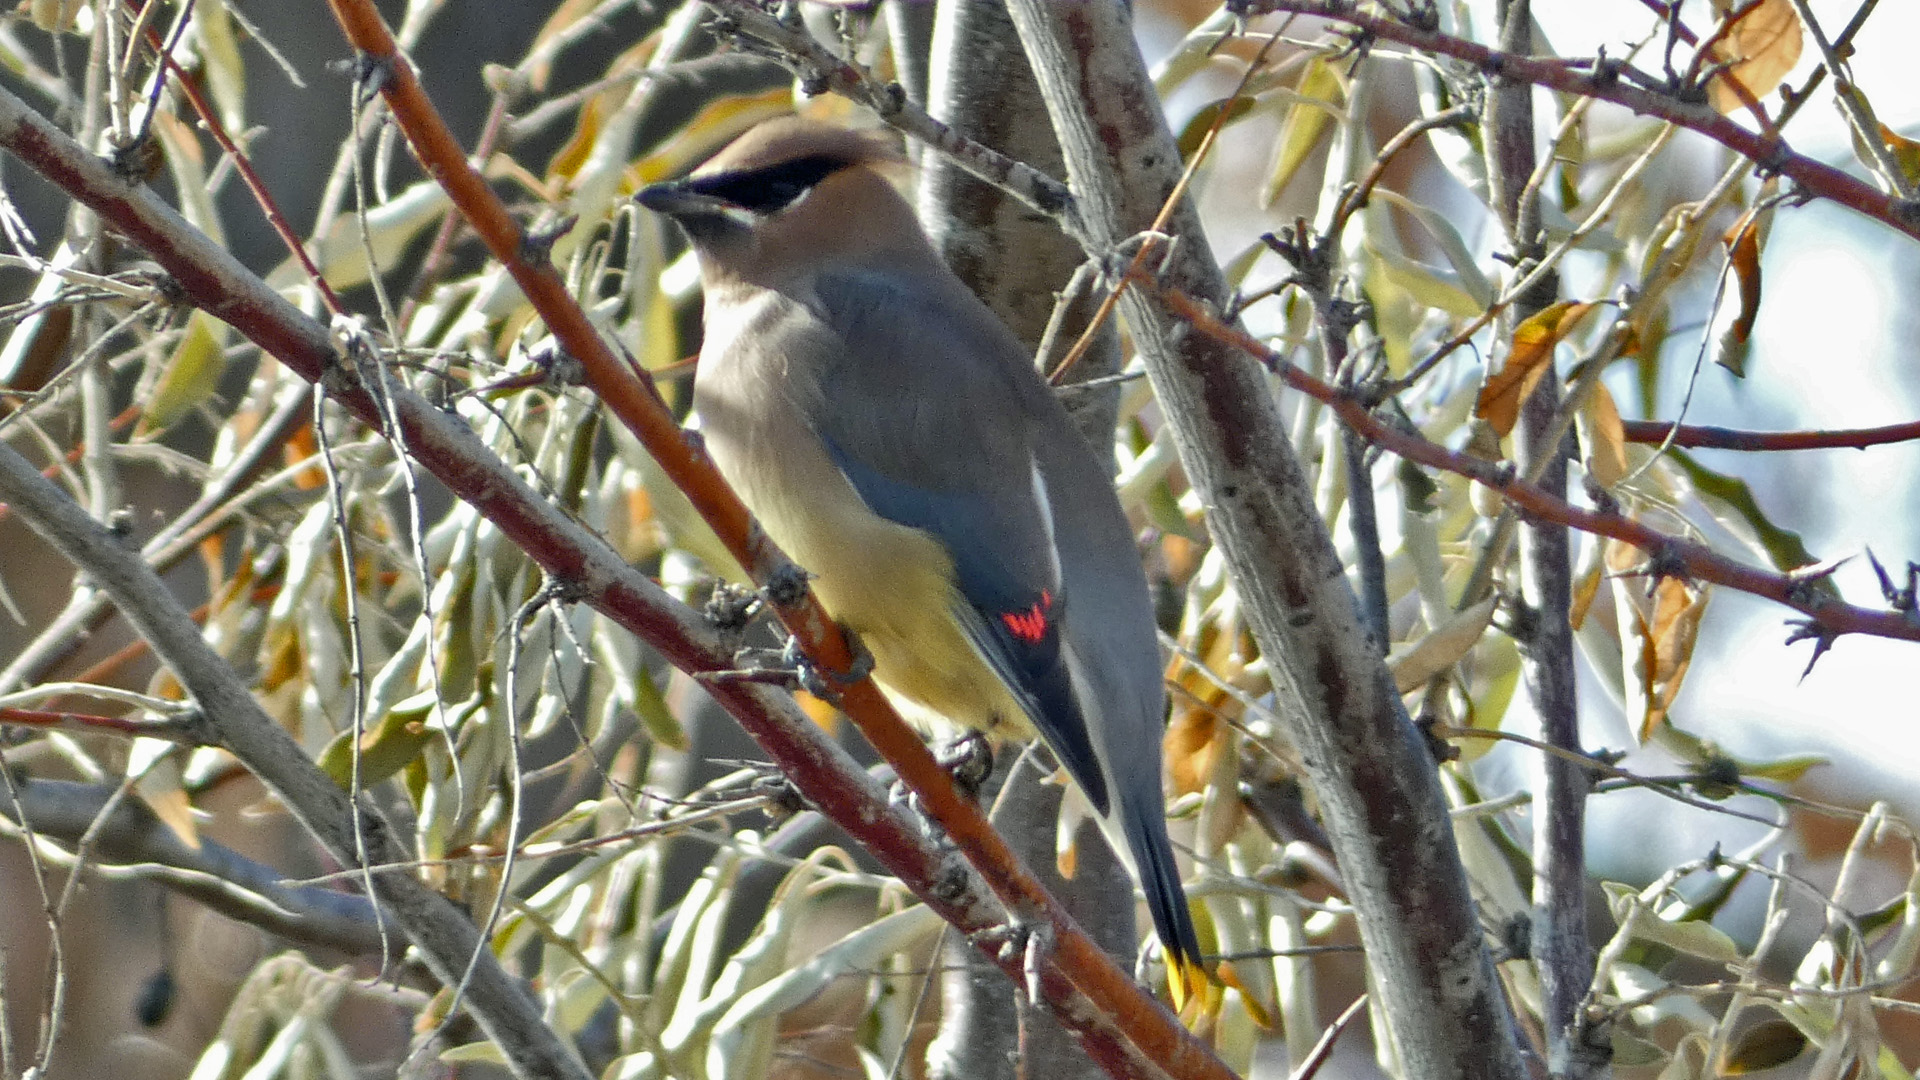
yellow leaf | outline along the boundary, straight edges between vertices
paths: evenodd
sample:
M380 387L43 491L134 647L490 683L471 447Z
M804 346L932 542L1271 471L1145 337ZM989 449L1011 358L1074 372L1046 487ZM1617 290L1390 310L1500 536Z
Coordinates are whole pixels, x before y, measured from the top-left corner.
M1738 18L1714 48L1713 60L1732 63L1709 84L1712 106L1722 114L1733 113L1750 100L1755 101L1771 93L1798 62L1802 46L1802 27L1790 0L1764 0L1743 10L1737 0L1715 0L1716 11L1723 16L1737 12Z
M433 711L431 702L422 695L394 707L370 730L363 733L359 747L360 760L357 778L362 789L385 780L413 761L436 736L426 724ZM316 763L345 790L356 779L353 761L354 751L351 731L343 731L324 748Z
M1399 693L1408 693L1423 686L1435 676L1461 659L1478 642L1490 623L1496 607L1496 598L1489 597L1455 616L1411 646L1387 658Z
M1609 390L1602 384L1595 383L1582 412L1582 441L1586 456L1585 467L1588 474L1600 487L1609 489L1622 480L1630 470L1623 424L1616 404Z
M1900 135L1882 123L1879 127L1881 137L1891 152L1895 162L1909 183L1920 184L1920 141L1912 140Z
M1469 319L1481 316L1486 306L1469 291L1468 286L1456 280L1448 273L1403 256L1375 249L1369 244L1369 252L1378 260L1382 273L1389 282L1403 290L1421 306L1437 309L1460 318Z
M1199 109L1183 128L1177 141L1178 150L1183 160L1190 160L1198 151L1208 132L1218 124L1221 130L1243 118L1250 112L1255 103L1251 98L1245 96L1213 101ZM1225 120L1220 119L1223 108L1226 113Z
M1321 141L1333 119L1340 116L1344 90L1337 67L1323 59L1317 58L1308 64L1297 90L1300 99L1290 108L1275 145L1275 154L1261 193L1260 204L1263 209L1269 207Z
M1515 326L1511 347L1501 368L1489 375L1476 403L1475 416L1484 420L1503 438L1514 429L1522 406L1536 388L1551 364L1554 348L1596 304L1590 302L1560 301Z
M225 345L228 327L203 311L195 310L188 318L183 334L150 393L141 420L141 431L164 430L211 397L226 369Z
M604 108L601 95L589 98L581 108L574 132L549 162L547 170L548 176L572 179L590 157L598 139L602 125Z
M237 133L245 127L245 99L246 77L244 61L227 7L227 0L201 0L193 7L193 28L200 44L204 70L223 125Z

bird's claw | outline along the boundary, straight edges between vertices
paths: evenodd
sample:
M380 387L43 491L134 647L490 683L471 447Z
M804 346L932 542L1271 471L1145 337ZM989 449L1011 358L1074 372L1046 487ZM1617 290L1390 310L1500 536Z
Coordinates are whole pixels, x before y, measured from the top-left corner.
M977 798L994 769L994 753L991 744L980 732L971 730L935 749L935 759L942 769L948 772L957 788L969 798Z

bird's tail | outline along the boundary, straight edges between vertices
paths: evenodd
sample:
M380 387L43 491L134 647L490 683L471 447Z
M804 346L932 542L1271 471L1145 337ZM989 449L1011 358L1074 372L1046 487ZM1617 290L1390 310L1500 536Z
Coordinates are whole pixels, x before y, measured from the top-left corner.
M1204 963L1196 931L1163 817L1157 805L1148 808L1127 802L1120 807L1121 824L1126 842L1134 856L1143 893L1168 966L1169 988L1176 1012L1183 1012L1187 1000L1204 992L1211 979Z

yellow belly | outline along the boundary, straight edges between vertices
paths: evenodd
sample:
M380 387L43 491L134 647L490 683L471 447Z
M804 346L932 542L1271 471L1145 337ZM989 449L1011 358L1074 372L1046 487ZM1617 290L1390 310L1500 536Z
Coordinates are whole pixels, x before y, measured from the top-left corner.
M742 470L733 447L721 440L708 443L716 462L773 540L813 577L812 586L829 614L856 634L875 660L874 677L910 721L924 730L938 730L941 722L1003 738L1031 739L1036 733L1010 692L972 645L952 614L962 600L956 588L951 557L932 535L885 520L872 513L822 452L786 448L776 469Z

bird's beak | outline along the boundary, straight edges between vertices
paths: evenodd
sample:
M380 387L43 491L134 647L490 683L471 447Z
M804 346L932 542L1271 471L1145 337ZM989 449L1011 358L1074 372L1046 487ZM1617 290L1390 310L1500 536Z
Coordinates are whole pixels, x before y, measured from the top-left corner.
M727 211L734 208L720 198L694 190L685 180L658 183L641 190L636 197L641 204L651 210L673 218L727 216Z
M676 221L697 244L716 244L738 239L749 234L755 224L754 214L723 198L701 191L686 179L655 184L640 191L635 197L641 205Z

